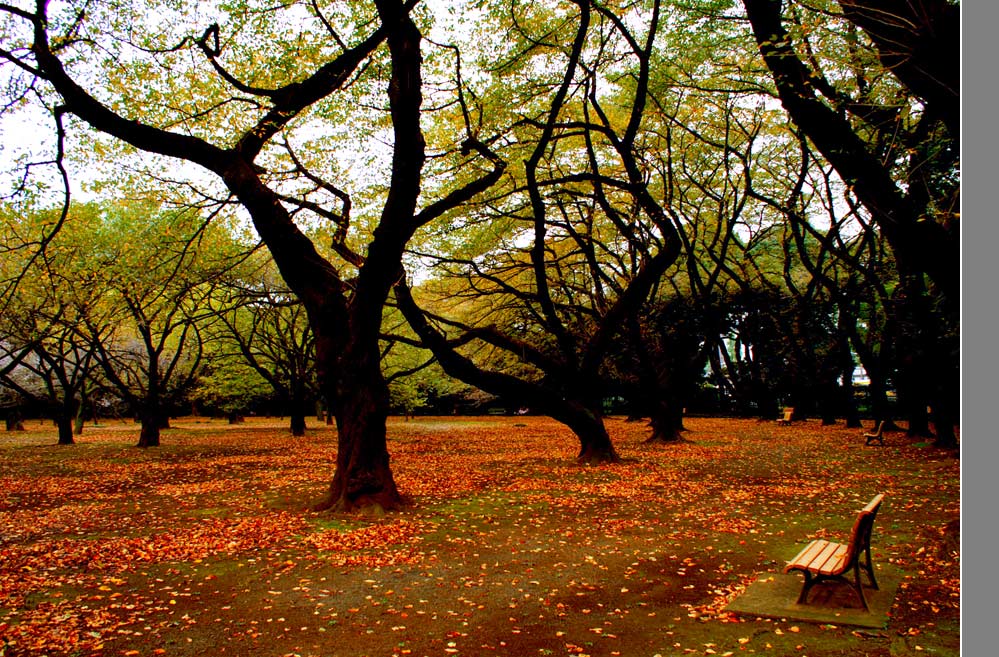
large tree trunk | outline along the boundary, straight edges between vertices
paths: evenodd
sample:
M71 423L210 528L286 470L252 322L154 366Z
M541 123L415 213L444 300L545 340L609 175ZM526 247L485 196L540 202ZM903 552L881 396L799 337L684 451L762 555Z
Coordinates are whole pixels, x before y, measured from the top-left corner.
M358 336L353 345L341 352L333 346L333 341L322 337L317 331L317 353L320 381L328 391L327 398L335 400L334 404L338 438L336 469L327 496L314 506L314 510L340 512L361 509L378 512L397 508L402 501L390 468L386 434L386 423L389 407L388 387L380 370L380 359L377 347L377 336Z
M604 424L602 414L578 403L567 402L564 408L550 414L553 418L565 424L575 433L580 443L580 450L577 458L578 462L587 464L600 463L614 463L620 461Z
M652 433L645 443L675 443L684 441L681 434L684 430L682 406L678 403L663 399L650 403L650 426Z
M58 430L58 445L71 445L75 444L74 437L74 417L65 413L60 413L56 419L56 423Z
M160 446L160 435L163 419L161 411L157 403L143 409L140 413L139 420L141 424L139 440L138 439L137 447L143 448Z

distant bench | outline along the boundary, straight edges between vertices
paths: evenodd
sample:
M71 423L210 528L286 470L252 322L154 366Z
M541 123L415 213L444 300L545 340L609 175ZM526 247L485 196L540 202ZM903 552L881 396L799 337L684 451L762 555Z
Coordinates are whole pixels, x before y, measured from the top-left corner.
M776 422L779 425L789 425L791 424L794 412L794 407L788 407L784 408L782 417L777 419Z
M864 434L865 441L865 445L871 445L876 443L882 446L884 445L884 433L886 421L881 419L877 424L873 432Z
M875 578L871 556L871 536L875 519L883 500L884 494L878 494L860 511L854 524L848 543L837 543L822 539L812 541L786 565L784 572L801 571L804 575L804 585L797 600L797 604L806 604L809 592L814 585L822 581L833 579L849 583L857 593L865 611L869 609L863 590L860 574L861 568L866 572L873 588L879 589ZM852 570L853 582L849 581L846 576ZM865 555L865 562L861 562L861 554Z

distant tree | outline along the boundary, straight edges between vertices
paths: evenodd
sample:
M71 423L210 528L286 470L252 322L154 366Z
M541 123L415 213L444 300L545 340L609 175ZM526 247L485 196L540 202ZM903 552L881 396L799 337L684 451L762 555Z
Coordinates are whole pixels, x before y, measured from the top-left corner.
M640 154L648 137L641 131L656 54L655 42L665 28L659 1L647 7L620 8L579 0L565 16L543 6L517 6L510 28L514 36L496 72L498 77L507 71L527 78L516 91L523 105L506 158L524 161L523 169L513 173L499 196L471 209L473 227L486 226L448 255L437 259L442 282L436 291L441 299L458 294L468 305L447 316L438 310L448 302L418 301L405 285L397 286L397 299L414 329L448 374L501 398L513 407L526 406L570 426L580 442L580 461L614 461L619 459L603 422L603 401L609 387L603 369L628 318L638 314L659 280L681 253L677 229L652 194ZM526 62L541 53L561 63L558 69L545 68L536 80L522 72ZM607 98L600 91L619 76L629 80ZM540 88L557 88L549 103L538 104ZM541 37L553 25L559 25L558 38ZM504 78L496 87L508 95L510 85ZM432 296L434 284L426 284L420 292Z
M305 435L307 417L320 395L315 368L315 340L303 305L284 284L269 258L256 257L247 261L224 277L209 300L217 318L210 332L215 338L214 350L216 357L242 362L271 387L290 417L290 430L295 437Z
M227 357L215 350L216 345L212 343L207 345L205 363L189 395L192 402L199 408L206 407L225 416L232 425L243 421L248 410L270 400L273 395L273 389L257 372L242 361Z
M92 344L106 384L127 404L141 422L138 447L159 446L161 429L169 425L169 409L178 405L197 380L205 348L204 326L212 318L207 303L217 278L241 257L230 249L225 232L211 229L212 225L194 211L174 211L146 205L120 205L107 207L92 224L78 256L89 274L76 284L81 296L93 300L89 305L78 304L80 315L78 332Z
M74 288L77 282L88 277L79 257L82 245L60 240L48 244L40 251L25 249L11 252L0 267L5 278L23 276L18 285L11 288L4 301L5 308L0 323L0 386L5 387L33 406L51 414L58 428L58 444L73 445L75 429L96 370L96 346L79 332L81 299ZM6 215L3 229L9 246L25 236L44 234L47 226L57 221L58 210L36 210L23 216ZM82 221L90 221L97 211L95 207L77 205L70 210Z

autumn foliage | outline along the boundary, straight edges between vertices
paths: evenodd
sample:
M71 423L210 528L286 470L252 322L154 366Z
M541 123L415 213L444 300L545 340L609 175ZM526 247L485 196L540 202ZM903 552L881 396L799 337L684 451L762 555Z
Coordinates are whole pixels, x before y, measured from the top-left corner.
M645 445L646 425L612 418L608 426L623 459L619 465L580 466L574 462L574 438L563 426L542 417L423 418L389 423L389 444L398 486L408 499L404 510L379 517L318 514L308 511L310 502L323 494L335 459L335 431L317 424L304 439L287 436L284 421L254 421L234 427L208 420L176 420L157 450L135 450L132 425L89 428L75 446L54 447L51 427L30 423L26 433L0 435L0 656L27 655L621 655L734 654L885 655L928 649L956 656L959 642L959 559L953 529L959 514L959 461L899 433L887 433L885 447L865 447L858 430L807 422L787 427L751 420L688 418L685 443ZM732 616L722 608L761 573L774 572L810 537L848 532L853 512L878 491L887 495L874 535L875 562L895 564L905 577L883 632Z

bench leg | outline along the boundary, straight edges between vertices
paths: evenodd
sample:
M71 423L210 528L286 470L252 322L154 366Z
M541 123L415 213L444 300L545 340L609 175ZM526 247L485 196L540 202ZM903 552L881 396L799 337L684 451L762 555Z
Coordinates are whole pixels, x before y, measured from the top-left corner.
M879 587L875 577L871 555L871 549L869 545L865 549L866 563L860 564L867 574L871 583L871 585L876 591Z
M807 571L803 571L804 577L804 581L803 586L796 602L802 605L807 604L807 600L809 592L816 582L817 578L813 577L811 573Z
M864 610L868 612L870 611L863 591L863 587L860 576L860 566L858 561L854 566L854 582L853 586L859 597Z
M795 603L801 605L806 605L809 594L814 585L825 579L835 579L850 586L857 594L865 612L870 612L869 606L863 591L863 585L861 580L860 571L862 566L870 577L873 589L879 589L873 575L873 570L861 565L858 560L853 569L854 573L853 582L841 575L826 578L828 577L813 576L809 571L802 571L804 575L804 581L803 586Z

